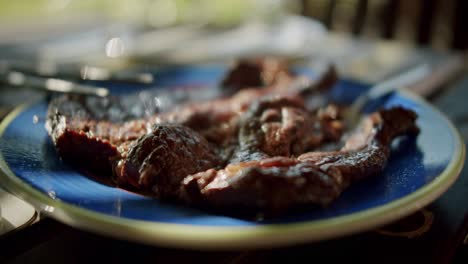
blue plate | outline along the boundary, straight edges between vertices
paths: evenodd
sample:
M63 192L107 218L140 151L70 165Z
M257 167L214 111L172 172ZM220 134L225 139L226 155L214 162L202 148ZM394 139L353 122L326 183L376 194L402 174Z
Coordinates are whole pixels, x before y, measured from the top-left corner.
M41 122L34 124L34 116L45 117L47 105L44 101L20 107L10 114L0 126L0 182L3 187L34 205L38 210L70 225L104 234L151 244L177 247L230 249L279 246L294 243L327 239L371 229L408 215L426 205L445 192L456 179L464 162L464 146L452 124L438 111L422 100L406 92L397 92L368 106L368 110L399 105L412 109L419 114L418 124L422 131L416 140L403 140L393 146L393 152L386 169L382 174L352 185L337 201L327 208L305 208L302 212L267 221L251 221L218 215L181 206L169 205L150 198L101 184L73 170L60 160ZM198 85L213 85L224 75L224 68L216 66L190 67L166 68L156 72L156 78L161 86ZM336 100L351 101L369 86L349 81L341 81L333 88L332 95ZM113 93L123 93L147 88L112 85Z

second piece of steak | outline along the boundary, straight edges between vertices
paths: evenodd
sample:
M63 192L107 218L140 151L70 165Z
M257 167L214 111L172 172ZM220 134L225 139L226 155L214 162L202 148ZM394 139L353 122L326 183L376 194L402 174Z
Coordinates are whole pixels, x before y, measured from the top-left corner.
M256 159L256 154L251 155L255 159L227 165L223 170L210 169L185 178L182 187L185 200L190 203L201 204L220 210L250 211L276 214L294 206L304 204L313 204L326 205L335 200L348 186L351 182L382 172L390 155L390 143L398 136L409 134L417 134L419 130L415 125L416 116L414 112L397 107L392 109L379 111L366 118L359 131L349 139L346 145L341 151L329 152L313 152L303 154L296 158L286 156L268 157L260 147L258 151L263 154L263 159Z

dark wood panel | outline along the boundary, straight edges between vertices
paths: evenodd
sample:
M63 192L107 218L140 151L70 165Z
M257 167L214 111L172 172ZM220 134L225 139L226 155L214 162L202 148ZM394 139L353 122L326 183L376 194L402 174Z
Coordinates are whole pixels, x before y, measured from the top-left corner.
M453 20L453 34L452 47L456 49L464 49L468 48L468 35L467 31L468 21L468 1L464 0L456 0L455 9Z
M353 25L352 30L353 35L360 35L364 26L366 20L368 8L368 0L359 0L357 4L356 9Z
M436 0L420 0L420 5L421 11L419 21L417 37L417 42L420 44L427 44L430 42L433 30L434 21L436 6Z
M396 25L399 15L398 11L400 6L400 0L388 0L386 4L384 6L383 10L381 10L383 16L383 20L381 24L382 26L381 32L381 36L386 39L390 39L394 37L396 29Z

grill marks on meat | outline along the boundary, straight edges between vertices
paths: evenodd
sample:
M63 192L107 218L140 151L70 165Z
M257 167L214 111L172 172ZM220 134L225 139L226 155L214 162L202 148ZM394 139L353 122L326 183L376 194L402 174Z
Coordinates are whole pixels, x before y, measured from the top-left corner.
M64 115L61 113L68 113L72 112L81 113L82 108L80 104L73 102L67 105L66 102L69 98L62 97L49 107L46 128L61 158L67 162L97 173L107 175L112 171L112 167L109 161L111 157L115 157L119 155L117 148L109 143L105 137L101 138L95 138L89 135L89 127L84 122L79 124L75 121L81 118L77 114L77 118L70 118L70 115Z
M280 212L293 206L303 204L315 204L326 205L336 199L351 182L381 172L390 154L390 145L393 139L401 135L418 133L415 124L416 115L412 112L401 108L380 111L368 117L340 151L328 152L312 152L326 143L341 140L343 127L338 108L332 105L320 109L305 103L310 95L330 87L336 79L336 73L332 66L318 79L313 81L291 74L282 63L264 60L242 62L225 78L224 83L234 94L229 97L202 102L179 105L167 112L159 113L144 119L113 118L113 112L125 112L118 100L102 101L92 98L67 95L54 99L49 106L46 127L62 159L89 173L113 179L120 186L164 200L168 200L227 211L232 209L247 212ZM250 75L245 80L240 77L245 74Z
M260 211L272 213L280 212L295 205L306 204L315 204L326 205L335 200L352 181L358 180L381 172L385 166L390 154L390 145L393 139L402 135L419 133L415 123L416 113L399 107L387 110L382 110L367 117L359 129L347 142L346 146L342 150L333 152L312 152L303 154L298 157L264 157L260 159L255 158L234 164L230 164L221 170L212 169L192 175L184 179L183 186L185 198L188 202L194 201L198 204L205 204L210 207L223 210L230 209ZM264 153L260 147L257 152Z
M61 158L68 163L92 173L97 176L102 175L106 177L112 174L114 161L126 156L127 151L133 142L140 137L146 134L148 129L148 120L133 120L125 122L114 122L108 121L109 116L96 116L98 106L95 101L89 103L85 97L73 95L64 95L53 100L49 106L47 117L46 128Z

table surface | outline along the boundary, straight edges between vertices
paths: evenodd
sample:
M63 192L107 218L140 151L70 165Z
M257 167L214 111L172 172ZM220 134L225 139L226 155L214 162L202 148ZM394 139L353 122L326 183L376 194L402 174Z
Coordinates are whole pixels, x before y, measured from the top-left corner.
M311 262L316 259L325 259L333 262L343 261L383 263L397 262L434 263L468 263L468 170L465 166L457 182L443 195L427 207L408 217L380 229L339 239L316 243L306 244L271 250L212 252L181 250L147 246L125 241L120 241L78 230L60 223L50 218L44 218L29 226L0 237L0 263L8 262L13 263L45 262L52 263L82 263L93 259L119 263L130 261L146 263L170 261L175 263L184 262L227 263ZM465 106L468 95L468 72L462 54L444 54L425 49L403 46L397 43L353 40L340 36L334 36L329 38L335 48L348 50L347 54L329 52L322 57L337 62L342 74L349 77L372 82L378 82L414 64L428 62L438 66L429 79L409 87L427 98L454 122L466 142L468 142L468 111ZM0 116L25 94L0 89Z

